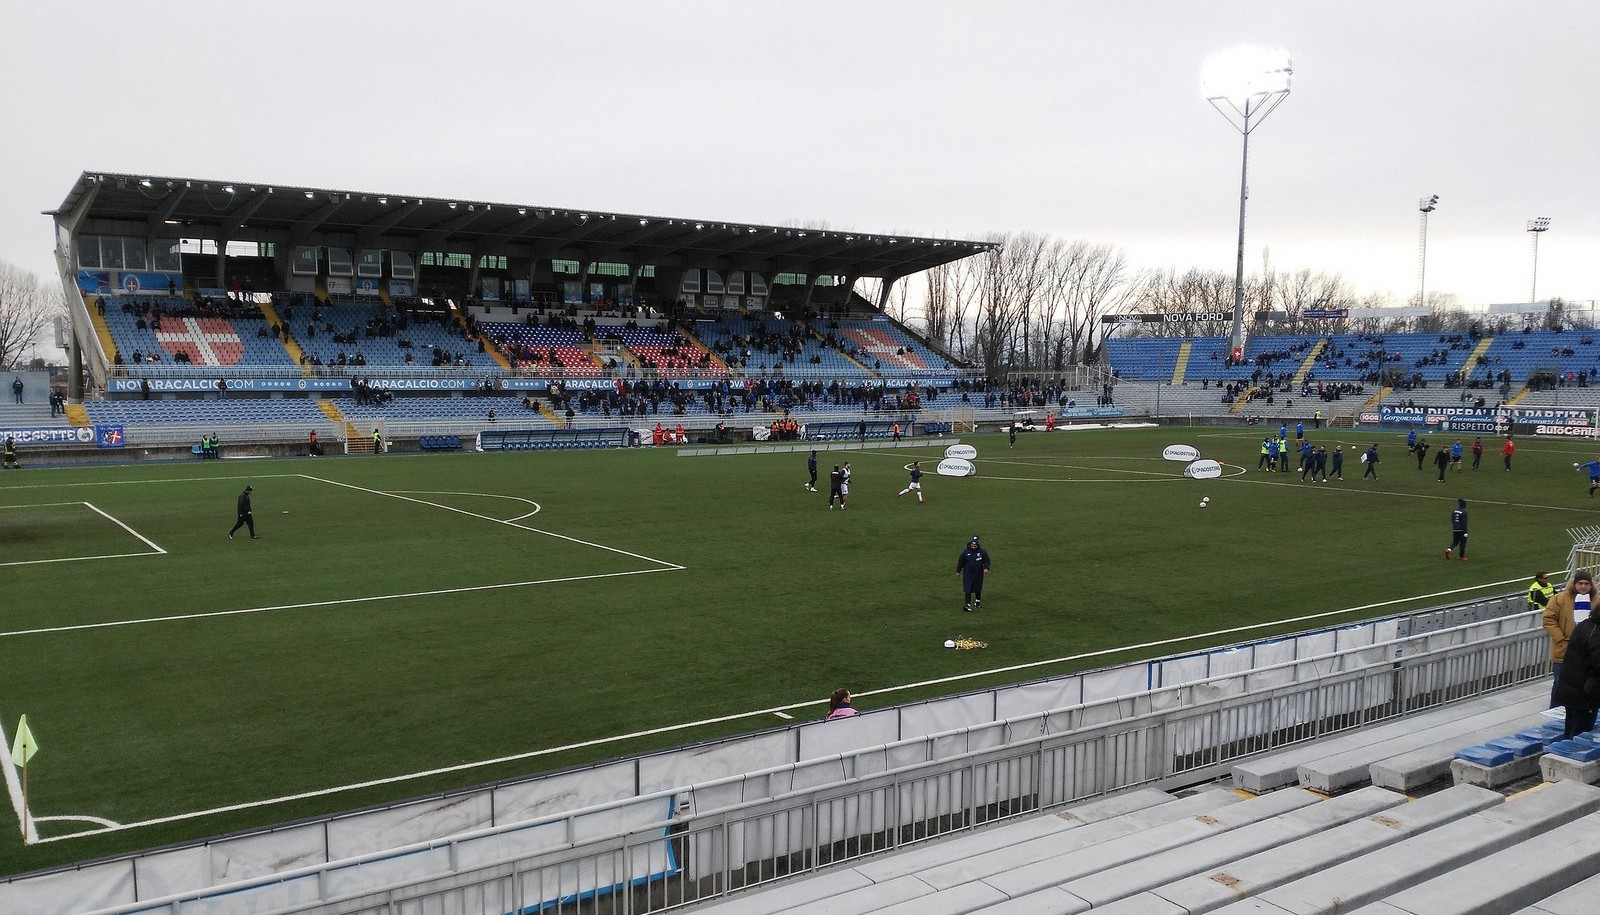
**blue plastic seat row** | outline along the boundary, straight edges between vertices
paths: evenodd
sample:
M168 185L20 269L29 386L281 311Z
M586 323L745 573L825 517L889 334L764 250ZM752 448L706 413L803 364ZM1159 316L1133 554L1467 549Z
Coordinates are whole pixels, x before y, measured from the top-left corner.
M419 447L425 451L457 451L463 449L462 441L458 436L450 435L441 435L437 436L422 436L419 440Z

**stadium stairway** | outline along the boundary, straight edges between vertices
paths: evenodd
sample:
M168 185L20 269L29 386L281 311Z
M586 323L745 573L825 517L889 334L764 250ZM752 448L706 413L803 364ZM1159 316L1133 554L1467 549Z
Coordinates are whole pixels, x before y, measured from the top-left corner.
M513 367L509 360L494 341L480 331L475 335L477 340L483 348L484 353L491 357L502 369L509 373L513 372Z
M1466 358L1460 370L1461 379L1468 379L1476 369L1485 353L1494 342L1495 338L1491 336L1485 336L1479 339L1478 344Z
M689 327L679 324L674 324L673 329L687 341L708 354L713 365L723 373L730 377L735 374L725 361L708 345L691 331Z
M68 403L65 407L65 415L71 425L77 427L87 426L91 424L90 419L84 406L80 403Z
M1236 415L1243 413L1257 389L1255 386L1249 386L1238 396L1230 408L1230 412Z
M282 344L293 362L300 367L303 375L310 375L312 370L305 357L305 354L291 334L282 338ZM269 325L287 326L270 302L263 302L259 306L265 318Z
M1177 385L1183 384L1189 358L1193 348L1192 340L1184 340L1180 345L1174 365L1171 383Z
M1525 386L1513 394L1506 402L1505 406L1515 406L1527 398L1532 394L1532 388Z
M97 338L107 361L108 366L114 364L117 348L109 325L97 307L89 306L88 312Z
M536 401L536 405L540 413L559 428L567 428L568 424L565 418L557 413L546 401Z
M1328 338L1321 338L1309 350L1293 378L1292 383L1297 390L1303 383L1306 377L1316 365L1319 357L1329 342Z
M1380 402L1389 394L1393 392L1394 388L1387 386L1381 386L1379 390L1358 409L1363 411L1375 409Z

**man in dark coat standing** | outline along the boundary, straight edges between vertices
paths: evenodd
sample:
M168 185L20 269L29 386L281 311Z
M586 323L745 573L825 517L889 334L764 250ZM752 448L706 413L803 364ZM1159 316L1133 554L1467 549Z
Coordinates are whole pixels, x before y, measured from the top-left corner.
M964 596L964 612L973 612L980 608L984 579L990 570L991 562L990 555L982 547L978 536L974 535L963 552L959 555L956 567L957 573L962 576Z
M234 534L242 527L248 527L251 540L260 539L254 530L251 500L252 486L248 484L240 494L237 501L237 516L236 523L227 536L230 540L234 539Z
M1596 618L1592 615L1576 626L1567 645L1555 697L1565 708L1565 738L1570 739L1593 729L1596 721L1596 710L1600 705L1600 633L1596 627Z

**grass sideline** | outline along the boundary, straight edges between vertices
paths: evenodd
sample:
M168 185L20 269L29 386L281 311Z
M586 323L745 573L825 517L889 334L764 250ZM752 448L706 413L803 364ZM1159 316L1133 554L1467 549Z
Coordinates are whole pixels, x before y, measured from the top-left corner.
M1479 472L1418 472L1396 433L1308 432L1349 452L1344 483L1313 484L1253 471L1261 429L1157 429L1022 435L1012 450L1001 435L977 437L979 477L924 477L928 505L895 499L911 459L933 464L944 446L821 454L823 469L848 458L856 468L850 510L827 512L824 493L806 492L803 453L677 458L671 450L281 460L33 470L0 475L0 560L114 556L8 566L0 619L0 715L8 740L24 712L41 749L30 767L29 806L35 816L90 816L128 823L319 791L816 699L845 685L862 693L1127 645L1128 650L1083 661L886 693L861 703L870 707L1308 627L1288 622L1248 634L1145 649L1150 642L1525 577L1566 558L1566 527L1595 523L1600 508L1571 464L1592 455L1579 441L1520 441L1513 474L1502 471L1494 440ZM0 835L0 872L9 874L782 724L766 715L135 829L25 846L9 806ZM995 557L981 614L962 615L955 557L974 532ZM1159 455L1177 441L1244 471L1196 483ZM1471 562L1443 562L1455 498L1468 498L1472 514ZM252 482L261 541L227 540L235 496ZM1380 480L1361 481L1357 452L1380 441ZM986 651L944 651L942 641L962 635L987 641ZM51 819L38 827L46 839L95 827Z

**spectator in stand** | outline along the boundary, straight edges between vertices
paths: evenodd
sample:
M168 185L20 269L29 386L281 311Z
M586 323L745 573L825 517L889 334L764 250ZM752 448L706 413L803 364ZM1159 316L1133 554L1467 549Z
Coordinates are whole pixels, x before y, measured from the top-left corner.
M1559 687L1562 669L1570 640L1577 623L1588 616L1593 595L1593 586L1591 574L1579 569L1560 593L1554 593L1544 572L1540 572L1530 587L1528 598L1531 608L1542 598L1541 621L1550 643L1550 657L1553 673L1550 707L1559 706Z
M829 702L829 712L824 720L832 720L856 716L858 712L852 706L852 696L848 689L842 687L837 689L831 694Z
M1595 727L1596 711L1600 706L1600 632L1596 632L1596 618L1592 615L1574 626L1571 637L1567 644L1555 697L1566 709L1564 736L1568 740L1590 731Z

